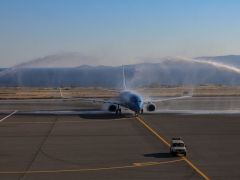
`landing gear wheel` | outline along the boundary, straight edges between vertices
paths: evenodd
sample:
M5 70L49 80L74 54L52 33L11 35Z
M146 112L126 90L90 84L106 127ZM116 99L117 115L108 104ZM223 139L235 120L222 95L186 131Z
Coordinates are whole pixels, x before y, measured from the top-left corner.
M121 108L118 108L116 111L116 115L120 115L121 113Z
M135 117L138 117L138 112L135 112Z

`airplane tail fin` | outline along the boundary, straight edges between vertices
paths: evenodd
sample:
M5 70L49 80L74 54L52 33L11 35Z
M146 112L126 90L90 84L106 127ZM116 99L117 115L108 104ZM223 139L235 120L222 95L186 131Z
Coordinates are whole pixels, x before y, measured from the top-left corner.
M123 80L122 78L123 82L123 90L126 90L127 89L126 84L125 71L124 65L122 65L122 72Z
M61 98L66 98L64 96L61 88L59 88L59 90Z

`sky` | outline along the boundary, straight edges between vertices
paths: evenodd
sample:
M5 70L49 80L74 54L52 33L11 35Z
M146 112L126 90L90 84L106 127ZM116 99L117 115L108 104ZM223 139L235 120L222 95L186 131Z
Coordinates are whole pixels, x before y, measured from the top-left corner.
M240 1L236 0L0 0L0 67L10 67L26 61L54 54L69 52L75 52L95 57L102 59L102 63L110 65L135 63L141 58L152 57L178 56L185 57L208 56L236 54L240 54L240 25L239 21L240 17Z

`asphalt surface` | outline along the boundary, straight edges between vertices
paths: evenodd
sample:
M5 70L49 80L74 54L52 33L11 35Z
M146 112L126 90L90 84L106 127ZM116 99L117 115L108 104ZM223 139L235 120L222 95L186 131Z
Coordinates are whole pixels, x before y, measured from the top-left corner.
M162 114L160 115L151 116L146 115L142 117L149 123L149 125L153 128L166 139L170 139L172 137L179 136L184 139L188 149L188 153L187 157L203 172L211 179L240 179L240 170L239 172L240 162L239 152L240 146L240 114L214 115L215 114L203 115L190 115L168 114Z
M210 179L240 179L240 158L238 155L240 147L240 114L207 114L203 115L191 114L147 114L136 118L129 114L120 117L116 117L112 114L93 113L93 115L87 111L85 113L73 114L21 114L21 112L17 112L0 123L0 179L38 179L132 179L204 179L204 176ZM79 109L79 113L91 108L96 110L97 106L93 105L86 106L82 104L70 103L61 102L56 106L51 103L44 103L44 105L36 103L23 103L25 104L8 102L0 115L1 119L16 110L23 111L30 110L34 111L38 108L45 110L47 109L54 110ZM169 153L169 146L163 142L164 139L168 143L173 136L181 136L184 140L188 149L187 159L180 157L172 157ZM163 140L158 137L159 135Z

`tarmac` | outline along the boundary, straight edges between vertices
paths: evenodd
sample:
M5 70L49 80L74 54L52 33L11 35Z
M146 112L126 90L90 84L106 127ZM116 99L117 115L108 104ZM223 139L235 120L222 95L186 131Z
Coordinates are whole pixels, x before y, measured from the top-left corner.
M11 101L1 103L2 110L0 116L0 179L9 180L20 180L73 179L174 179L240 179L240 157L238 156L240 147L240 113L230 114L201 114L179 113L160 113L146 114L135 117L130 113L125 113L121 116L117 117L113 114L100 111L98 106L78 103L59 101L55 103L51 101L38 102L18 103ZM182 137L188 148L187 157L174 157L169 154L169 144L171 137Z

